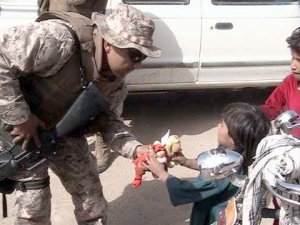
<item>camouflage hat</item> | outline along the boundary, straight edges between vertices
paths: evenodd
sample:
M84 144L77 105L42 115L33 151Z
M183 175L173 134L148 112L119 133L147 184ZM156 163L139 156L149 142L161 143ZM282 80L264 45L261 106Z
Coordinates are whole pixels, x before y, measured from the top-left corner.
M138 50L144 54L150 57L157 58L161 56L162 50L154 46L153 47L153 42L152 37L155 27L154 23L151 19L144 16L142 12L133 7L129 5L123 4L119 4L117 8L108 16L95 12L92 15L92 19L99 29L100 33L104 40L113 45L119 48L134 48Z

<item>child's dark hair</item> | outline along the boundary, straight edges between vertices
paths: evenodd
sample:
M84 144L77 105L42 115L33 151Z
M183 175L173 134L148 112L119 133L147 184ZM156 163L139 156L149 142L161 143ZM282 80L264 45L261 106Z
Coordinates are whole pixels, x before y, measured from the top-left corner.
M294 51L298 54L300 54L300 27L299 27L293 31L291 36L286 39L287 43L288 43L288 47Z
M270 131L271 126L270 122L264 114L259 108L259 107L242 102L235 102L225 106L222 113L222 119L225 123L228 129L229 136L233 139L236 149L239 153L243 155L244 160L243 167L245 173L249 172L248 171L248 167L252 164L255 154L258 143L266 136L267 136Z

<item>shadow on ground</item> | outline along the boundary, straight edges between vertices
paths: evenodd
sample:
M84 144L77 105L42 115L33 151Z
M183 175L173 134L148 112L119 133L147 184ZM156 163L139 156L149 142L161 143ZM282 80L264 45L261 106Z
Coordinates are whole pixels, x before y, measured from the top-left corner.
M114 215L109 217L108 224L113 225L120 225L118 221L122 221L122 224L139 225L160 225L158 224L167 225L179 225L190 224L184 221L189 218L191 210L192 204L188 204L176 207L172 206L165 185L160 182L156 180L152 181L143 181L142 185L138 188L133 188L131 184L125 187L123 192L121 196L115 200L109 203L109 215Z
M255 104L262 104L263 102L274 88L268 88L257 91L253 91L253 88L243 88L245 89L231 90L226 89L212 90L214 89L206 90L172 91L168 92L136 94L129 95L125 103L123 116L124 114L124 119L133 120L133 124L132 131L139 140L145 143L149 143L159 138L165 133L167 129L170 129L172 134L177 134L178 136L187 135L195 135L200 134L216 126L220 119L220 115L224 106L229 103L237 101L242 101ZM200 118L209 118L209 120L204 120Z

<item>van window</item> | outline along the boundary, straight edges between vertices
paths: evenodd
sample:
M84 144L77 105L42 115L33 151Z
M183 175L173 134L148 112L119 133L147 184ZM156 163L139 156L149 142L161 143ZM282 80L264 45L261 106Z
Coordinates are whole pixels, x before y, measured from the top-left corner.
M298 3L299 0L212 0L212 3L216 5L224 5L228 4L233 5L272 5L289 4L293 4Z
M142 5L186 5L190 3L190 0L122 0L122 2L126 4L130 4L135 5L135 4Z

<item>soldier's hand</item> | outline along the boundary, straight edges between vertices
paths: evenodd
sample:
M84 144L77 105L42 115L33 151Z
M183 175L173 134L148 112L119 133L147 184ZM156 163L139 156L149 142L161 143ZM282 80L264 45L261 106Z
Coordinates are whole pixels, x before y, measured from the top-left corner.
M45 127L44 123L40 120L33 114L31 114L28 120L21 124L17 125L14 126L12 132L11 130L10 135L14 137L13 142L14 143L18 143L22 142L22 148L23 150L27 150L28 145L32 137L37 147L41 147L41 144L38 135L37 130L38 126L44 129Z
M141 156L147 152L151 151L151 149L149 145L140 145L142 146L138 146L135 151L134 154L134 158L140 157Z
M161 181L166 182L167 179L169 175L167 171L166 170L165 164L159 162L155 157L155 155L149 155L146 159L146 161L145 162L141 162L142 166L146 168L151 171L154 175L160 179Z

